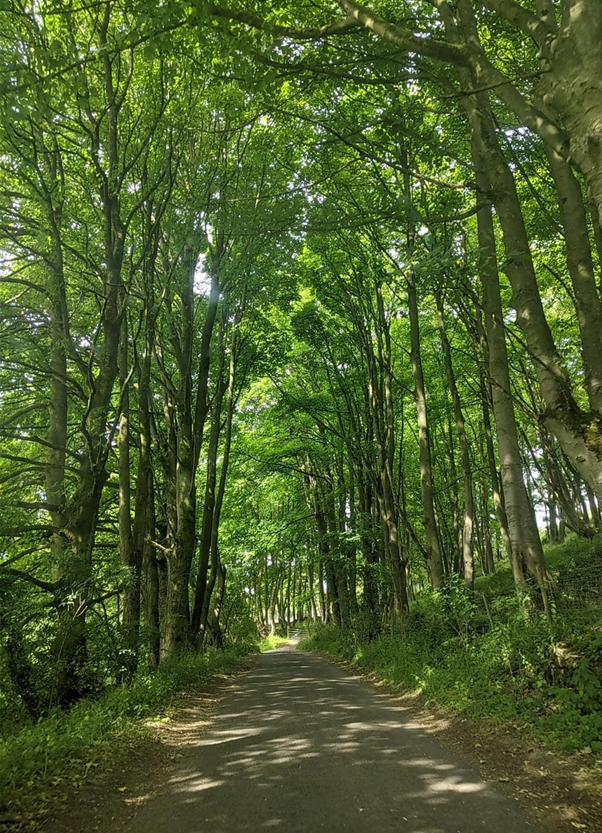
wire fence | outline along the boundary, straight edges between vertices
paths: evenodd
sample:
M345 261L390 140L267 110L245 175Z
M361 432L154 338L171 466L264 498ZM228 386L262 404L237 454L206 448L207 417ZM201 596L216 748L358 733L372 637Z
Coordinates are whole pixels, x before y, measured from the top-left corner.
M550 616L568 619L582 615L590 621L599 613L602 625L602 556L595 557L564 564L550 571L550 580L545 584L546 600ZM492 627L495 621L504 620L510 613L511 607L505 607L504 600L516 599L513 585L509 584L497 588L497 592L489 590L475 592L473 598L480 612L480 618L484 624L487 619ZM531 597L532 608L544 611L543 596L535 580L528 580L525 590Z
M574 564L570 568L560 571L554 582L555 595L559 613L572 611L578 608L602 608L602 559L597 558L589 562Z

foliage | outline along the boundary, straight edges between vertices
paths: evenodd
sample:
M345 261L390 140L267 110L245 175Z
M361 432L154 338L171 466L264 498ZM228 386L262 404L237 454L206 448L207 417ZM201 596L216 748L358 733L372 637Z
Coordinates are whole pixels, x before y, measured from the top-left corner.
M196 689L206 681L223 672L235 668L241 657L253 650L255 646L248 644L221 651L211 651L201 654L190 654L165 664L154 674L140 673L129 683L108 691L96 700L83 700L67 712L58 710L34 723L29 723L16 733L0 740L0 805L18 806L35 796L38 802L47 791L59 784L68 773L74 773L76 780L81 781L91 768L118 754L118 750L145 730L144 720L161 717L167 713L180 694Z
M0 12L0 725L16 737L36 720L67 720L61 709L122 696L131 706L154 668L159 691L171 658L203 646L243 646L308 621L330 625L315 637L457 707L539 714L543 726L564 726L572 744L597 744L599 641L591 619L602 593L602 393L602 230L600 53L583 45L602 41L599 0L579 0L584 13L554 18L554 0L538 15L512 2L380 0L369 14L353 0L261 3L256 0L68 3L46 0L2 0ZM568 667L553 665L574 648L578 659Z
M269 635L263 638L259 642L259 649L263 652L272 650L290 644L290 641L284 637L276 635Z
M383 635L369 643L331 626L321 627L298 647L303 650L313 650L344 659L363 671L387 683L421 693L434 703L476 719L487 718L503 724L511 723L525 733L564 750L602 752L602 630L599 624L599 609L571 611L556 620L553 631L541 616L526 619L516 599L511 593L504 597L507 602L493 609L495 620L492 627L476 616L478 595L467 605L462 595L460 604L443 593L436 596L429 592L417 599L410 615L394 635ZM567 544L550 551L550 560L561 572L570 570L593 545L578 546ZM490 583L497 588L508 571L500 570ZM487 580L481 579L478 590L488 592Z

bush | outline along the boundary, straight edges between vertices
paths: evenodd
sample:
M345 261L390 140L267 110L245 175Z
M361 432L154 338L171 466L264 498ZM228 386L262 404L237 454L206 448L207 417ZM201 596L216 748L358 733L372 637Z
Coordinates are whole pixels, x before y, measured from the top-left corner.
M488 585L481 581L478 593L470 594L461 581L453 580L439 593L423 593L414 603L411 611L395 635L383 635L370 642L332 626L321 627L298 647L324 653L350 661L361 670L375 675L382 681L424 694L433 701L455 712L462 712L473 718L487 717L500 722L511 722L554 746L574 751L589 748L594 752L602 752L602 632L597 611L578 610L559 616L552 630L542 614L527 618L514 593L490 597L490 614L493 618L493 627L488 616L480 615L477 605ZM599 543L579 547L579 557L571 564L566 548L552 560L556 575L573 575L583 550L587 550L586 558L599 557ZM506 579L497 574L492 580L498 588L505 586Z

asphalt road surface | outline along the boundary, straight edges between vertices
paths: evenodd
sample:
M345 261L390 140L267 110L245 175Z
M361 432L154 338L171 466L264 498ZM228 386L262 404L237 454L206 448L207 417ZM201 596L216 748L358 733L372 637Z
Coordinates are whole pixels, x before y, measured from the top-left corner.
M515 802L481 779L462 758L420 727L407 712L396 707L391 699L314 655L284 649L263 654L257 666L228 693L208 727L187 729L180 755L166 774L165 788L142 808L127 827L127 833L297 833L318 831L368 833L537 833L537 827L528 820Z

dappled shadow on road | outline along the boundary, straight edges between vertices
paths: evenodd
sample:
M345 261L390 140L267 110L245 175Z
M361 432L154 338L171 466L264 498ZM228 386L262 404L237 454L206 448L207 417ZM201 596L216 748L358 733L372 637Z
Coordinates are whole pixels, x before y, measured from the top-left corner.
M182 720L173 730L182 754L171 776L166 794L150 803L132 830L243 833L254 831L362 831L420 833L502 833L534 831L513 802L482 781L455 753L447 749L386 697L311 655L277 650L263 657L261 664L232 691L205 732L193 722Z

